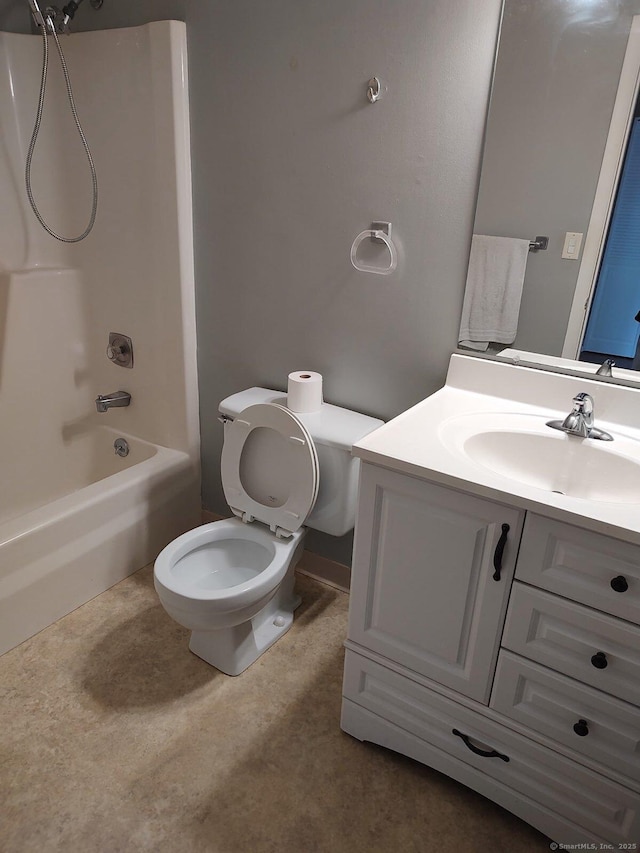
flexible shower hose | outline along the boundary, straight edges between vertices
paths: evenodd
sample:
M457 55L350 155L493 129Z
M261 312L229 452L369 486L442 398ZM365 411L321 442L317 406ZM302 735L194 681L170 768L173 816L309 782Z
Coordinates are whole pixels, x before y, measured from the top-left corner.
M47 24L41 15L41 20L43 39L43 64L40 91L36 118L26 160L25 174L26 192L33 211L39 222L49 235L62 242L69 243L79 242L89 235L94 225L97 211L98 187L95 167L88 144L80 123L73 95L68 69L57 34L53 25L49 27L56 44L64 76L68 98L75 124L82 142L90 168L92 185L92 208L88 224L84 231L77 237L65 237L58 234L50 228L39 211L34 198L31 185L31 164L40 128L44 106L47 80L49 51L48 47Z

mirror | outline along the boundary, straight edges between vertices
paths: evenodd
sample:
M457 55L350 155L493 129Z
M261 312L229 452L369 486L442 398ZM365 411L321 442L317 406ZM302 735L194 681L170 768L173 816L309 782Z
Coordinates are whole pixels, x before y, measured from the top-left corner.
M543 234L549 238L548 250L529 253L519 315L518 332L513 347L528 352L530 362L535 354L576 358L585 311L581 288L585 287L586 239L577 260L561 258L567 232L578 232L587 237L610 128L634 14L640 14L640 0L505 0L487 128L474 230L477 234L531 239ZM570 322L576 325L576 304L580 317L572 351ZM593 270L586 294L592 290Z

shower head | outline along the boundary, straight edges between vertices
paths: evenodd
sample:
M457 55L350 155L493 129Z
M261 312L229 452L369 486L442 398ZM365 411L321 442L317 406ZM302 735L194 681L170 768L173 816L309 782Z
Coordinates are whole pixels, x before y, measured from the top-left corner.
M33 19L37 27L42 27L45 33L48 27L51 32L55 31L55 20L56 10L52 7L47 6L43 12L39 5L38 0L28 0Z
M43 15L38 4L37 0L28 0L35 23L39 26L44 19Z

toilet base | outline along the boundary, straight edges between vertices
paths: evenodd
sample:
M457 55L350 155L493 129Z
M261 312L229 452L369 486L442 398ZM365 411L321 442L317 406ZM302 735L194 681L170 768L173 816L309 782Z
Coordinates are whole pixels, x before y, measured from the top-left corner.
M301 602L301 598L293 593L293 576L288 584L285 580L272 598L252 619L237 626L209 631L192 631L188 648L199 657L229 676L238 676L253 663L269 648L288 631L292 624L294 612Z

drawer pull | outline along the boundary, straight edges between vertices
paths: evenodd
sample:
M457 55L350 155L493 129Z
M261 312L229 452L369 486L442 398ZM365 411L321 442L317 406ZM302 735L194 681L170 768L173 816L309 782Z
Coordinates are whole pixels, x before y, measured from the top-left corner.
M624 576L620 575L611 580L610 584L612 589L617 592L622 593L628 590L628 583Z
M510 529L510 525L506 523L503 523L501 528L502 532L495 549L493 560L494 570L493 579L496 581L500 581L501 570L502 568L502 561L504 550L507 540L507 536Z
M573 729L576 734L581 737L587 736L589 734L589 730L588 725L586 720L581 719L576 723L574 724Z
M506 762L509 762L509 757L494 750L483 750L472 744L469 737L454 728L451 732L456 736L460 737L469 750L479 756L491 758L496 757Z
M595 654L591 657L591 663L595 668L599 669L603 669L608 666L608 662L605 653L600 651Z

